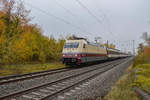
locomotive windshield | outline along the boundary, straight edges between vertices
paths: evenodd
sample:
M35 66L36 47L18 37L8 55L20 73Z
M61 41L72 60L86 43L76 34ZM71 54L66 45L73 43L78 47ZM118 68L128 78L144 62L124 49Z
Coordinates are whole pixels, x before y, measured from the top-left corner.
M78 48L79 44L78 42L74 42L72 43L66 43L64 47L65 48Z

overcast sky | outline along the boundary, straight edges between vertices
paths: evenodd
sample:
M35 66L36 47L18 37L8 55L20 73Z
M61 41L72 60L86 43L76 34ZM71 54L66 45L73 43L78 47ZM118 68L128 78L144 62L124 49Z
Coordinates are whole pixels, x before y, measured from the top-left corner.
M83 5L82 6L77 2L78 0L23 0L26 4L26 8L31 10L31 12L30 16L35 18L32 21L32 23L36 23L40 25L44 31L44 35L48 36L52 35L57 38L61 36L65 36L69 34L75 34L78 36L86 37L90 39L88 40L93 40L95 36L96 37L99 36L103 38L103 40L107 40L111 41L116 44L118 48L122 49L126 48L127 49L132 49L132 43L131 39L136 41L136 47L141 40L140 39L141 34L146 31L149 32L150 30L150 0L79 0L80 1Z

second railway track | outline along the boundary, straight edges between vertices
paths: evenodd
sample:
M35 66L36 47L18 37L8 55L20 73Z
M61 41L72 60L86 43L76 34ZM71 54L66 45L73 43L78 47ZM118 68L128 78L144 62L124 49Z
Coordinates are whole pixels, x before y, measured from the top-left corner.
M14 75L5 77L0 77L0 85L7 84L5 83L10 83L18 81L26 80L29 79L43 76L50 75L62 72L65 72L71 70L70 68L63 68L61 69L52 70L37 72L35 72L27 74Z
M46 83L43 84L38 86L32 87L28 89L18 92L13 93L2 97L1 96L0 100L31 100L46 100L46 99L50 100L56 96L62 93L67 90L76 86L83 83L84 82L88 81L88 80L93 78L111 69L119 64L120 64L124 61L126 60L124 58L123 60L119 60L111 62L101 65L101 67L99 67L86 71L65 77L61 79L56 80L52 82Z
M46 71L36 72L26 74L14 75L4 77L0 77L0 85L1 85L14 82L26 80L35 78L44 76L49 75L56 74L62 72L64 72L69 71L74 69L72 68L61 68L63 69L50 70Z

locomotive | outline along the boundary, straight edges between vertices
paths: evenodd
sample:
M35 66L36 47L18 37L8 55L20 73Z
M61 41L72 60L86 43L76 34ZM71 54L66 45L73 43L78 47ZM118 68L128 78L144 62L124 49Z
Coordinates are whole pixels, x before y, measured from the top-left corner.
M120 51L121 50L107 48L99 44L95 43L91 43L86 40L87 39L81 38L75 38L77 39L70 40L66 40L66 42L63 49L62 58L62 62L65 64L69 65L73 64L77 64L78 65L87 63L92 62L100 61L105 60L113 59L125 57L128 57L129 55Z

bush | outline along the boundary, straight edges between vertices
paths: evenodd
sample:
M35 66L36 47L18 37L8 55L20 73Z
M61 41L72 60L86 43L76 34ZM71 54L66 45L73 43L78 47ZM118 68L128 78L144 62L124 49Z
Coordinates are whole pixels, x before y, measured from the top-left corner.
M133 65L134 67L140 64L150 64L150 57L143 54L136 56L134 60Z
M140 88L150 93L150 64L139 64L141 65L137 65L136 68L137 69L136 76L135 85Z

